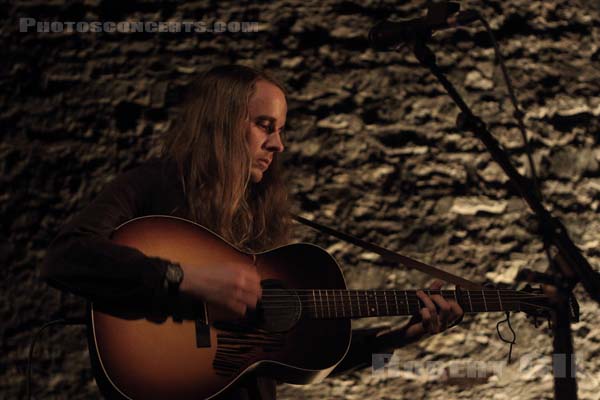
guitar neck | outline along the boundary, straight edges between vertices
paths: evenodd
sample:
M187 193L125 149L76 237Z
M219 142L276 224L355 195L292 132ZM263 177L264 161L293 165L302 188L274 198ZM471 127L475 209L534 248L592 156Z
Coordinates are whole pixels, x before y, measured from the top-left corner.
M358 318L382 316L397 316L412 315L418 313L424 306L423 302L417 297L415 290L349 290L311 289L295 291L301 301L305 317L317 319L348 318ZM480 290L433 290L423 289L427 295L440 295L447 300L454 300L462 307L465 313L497 312L506 311L521 311L523 301L531 300L530 294L512 290L492 290L488 289Z

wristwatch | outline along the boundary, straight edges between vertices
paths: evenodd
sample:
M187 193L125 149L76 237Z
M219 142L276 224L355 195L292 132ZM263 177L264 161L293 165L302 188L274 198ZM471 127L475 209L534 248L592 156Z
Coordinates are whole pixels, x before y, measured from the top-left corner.
M183 279L184 275L183 271L179 263L171 262L167 266L165 274L165 286L169 297L176 296L179 290L179 287Z

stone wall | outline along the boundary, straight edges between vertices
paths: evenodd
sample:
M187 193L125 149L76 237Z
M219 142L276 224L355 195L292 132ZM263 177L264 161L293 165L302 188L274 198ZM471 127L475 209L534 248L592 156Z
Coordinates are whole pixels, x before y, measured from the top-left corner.
M521 267L545 270L546 262L531 214L477 138L454 129L457 110L432 76L417 64L409 49L381 53L369 49L366 34L376 20L412 18L423 12L425 2L355 1L208 2L90 1L79 2L21 1L0 3L2 57L0 126L1 208L0 257L4 266L0 283L1 338L0 383L1 398L24 398L28 347L34 330L55 317L84 315L84 301L50 288L39 280L39 269L47 246L64 221L90 201L108 180L157 153L157 140L174 120L183 90L195 74L217 63L237 62L271 70L290 88L286 164L292 173L291 187L298 206L307 216L474 280L510 284ZM600 135L599 124L600 108L600 6L594 1L462 1L463 9L474 8L484 13L499 40L522 107L547 207L567 225L572 237L596 269L600 264ZM552 398L552 379L543 368L552 347L547 325L536 328L520 313L511 320L518 335L511 366L503 364L509 347L496 336L495 327L502 314L467 316L461 326L395 352L402 364L416 360L442 368L425 373L372 374L370 368L306 387L280 386L280 398L438 398L527 399ZM528 172L525 152L490 41L479 24L468 28L438 33L432 44L441 66L510 154L521 173ZM33 365L33 389L35 398L99 398L89 366L84 327L51 327L41 334ZM54 33L19 32L19 17L46 21L101 21L148 20L259 21L258 33ZM374 255L300 227L296 238L322 245L339 260L351 288L421 288L429 282L427 277L384 262ZM598 398L599 309L579 287L581 321L573 326L580 369L579 394L582 399ZM451 372L482 361L496 361L496 371L478 379L459 379ZM356 320L356 327L404 322L404 318Z

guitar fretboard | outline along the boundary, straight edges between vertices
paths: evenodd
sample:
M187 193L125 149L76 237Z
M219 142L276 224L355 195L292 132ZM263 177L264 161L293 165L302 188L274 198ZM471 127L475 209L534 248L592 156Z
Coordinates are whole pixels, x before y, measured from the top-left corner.
M425 305L418 297L415 290L352 290L314 289L294 290L294 295L290 295L290 291L280 291L276 289L263 291L263 304L282 309L292 306L300 301L304 316L317 319L348 318L359 318L381 316L393 316L412 315L417 313ZM494 290L490 289L478 290L432 290L424 289L423 291L430 296L435 295L441 295L444 299L456 301L463 309L465 313L496 312L507 311L522 311L529 306L537 306L540 300L545 300L545 296L512 290Z

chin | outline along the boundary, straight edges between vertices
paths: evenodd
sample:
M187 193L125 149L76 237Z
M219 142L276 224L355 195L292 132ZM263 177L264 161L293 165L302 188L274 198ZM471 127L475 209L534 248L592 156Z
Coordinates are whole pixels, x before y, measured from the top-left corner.
M252 171L251 172L251 176L250 178L253 183L258 183L262 180L263 176L263 175L262 171L254 170Z

